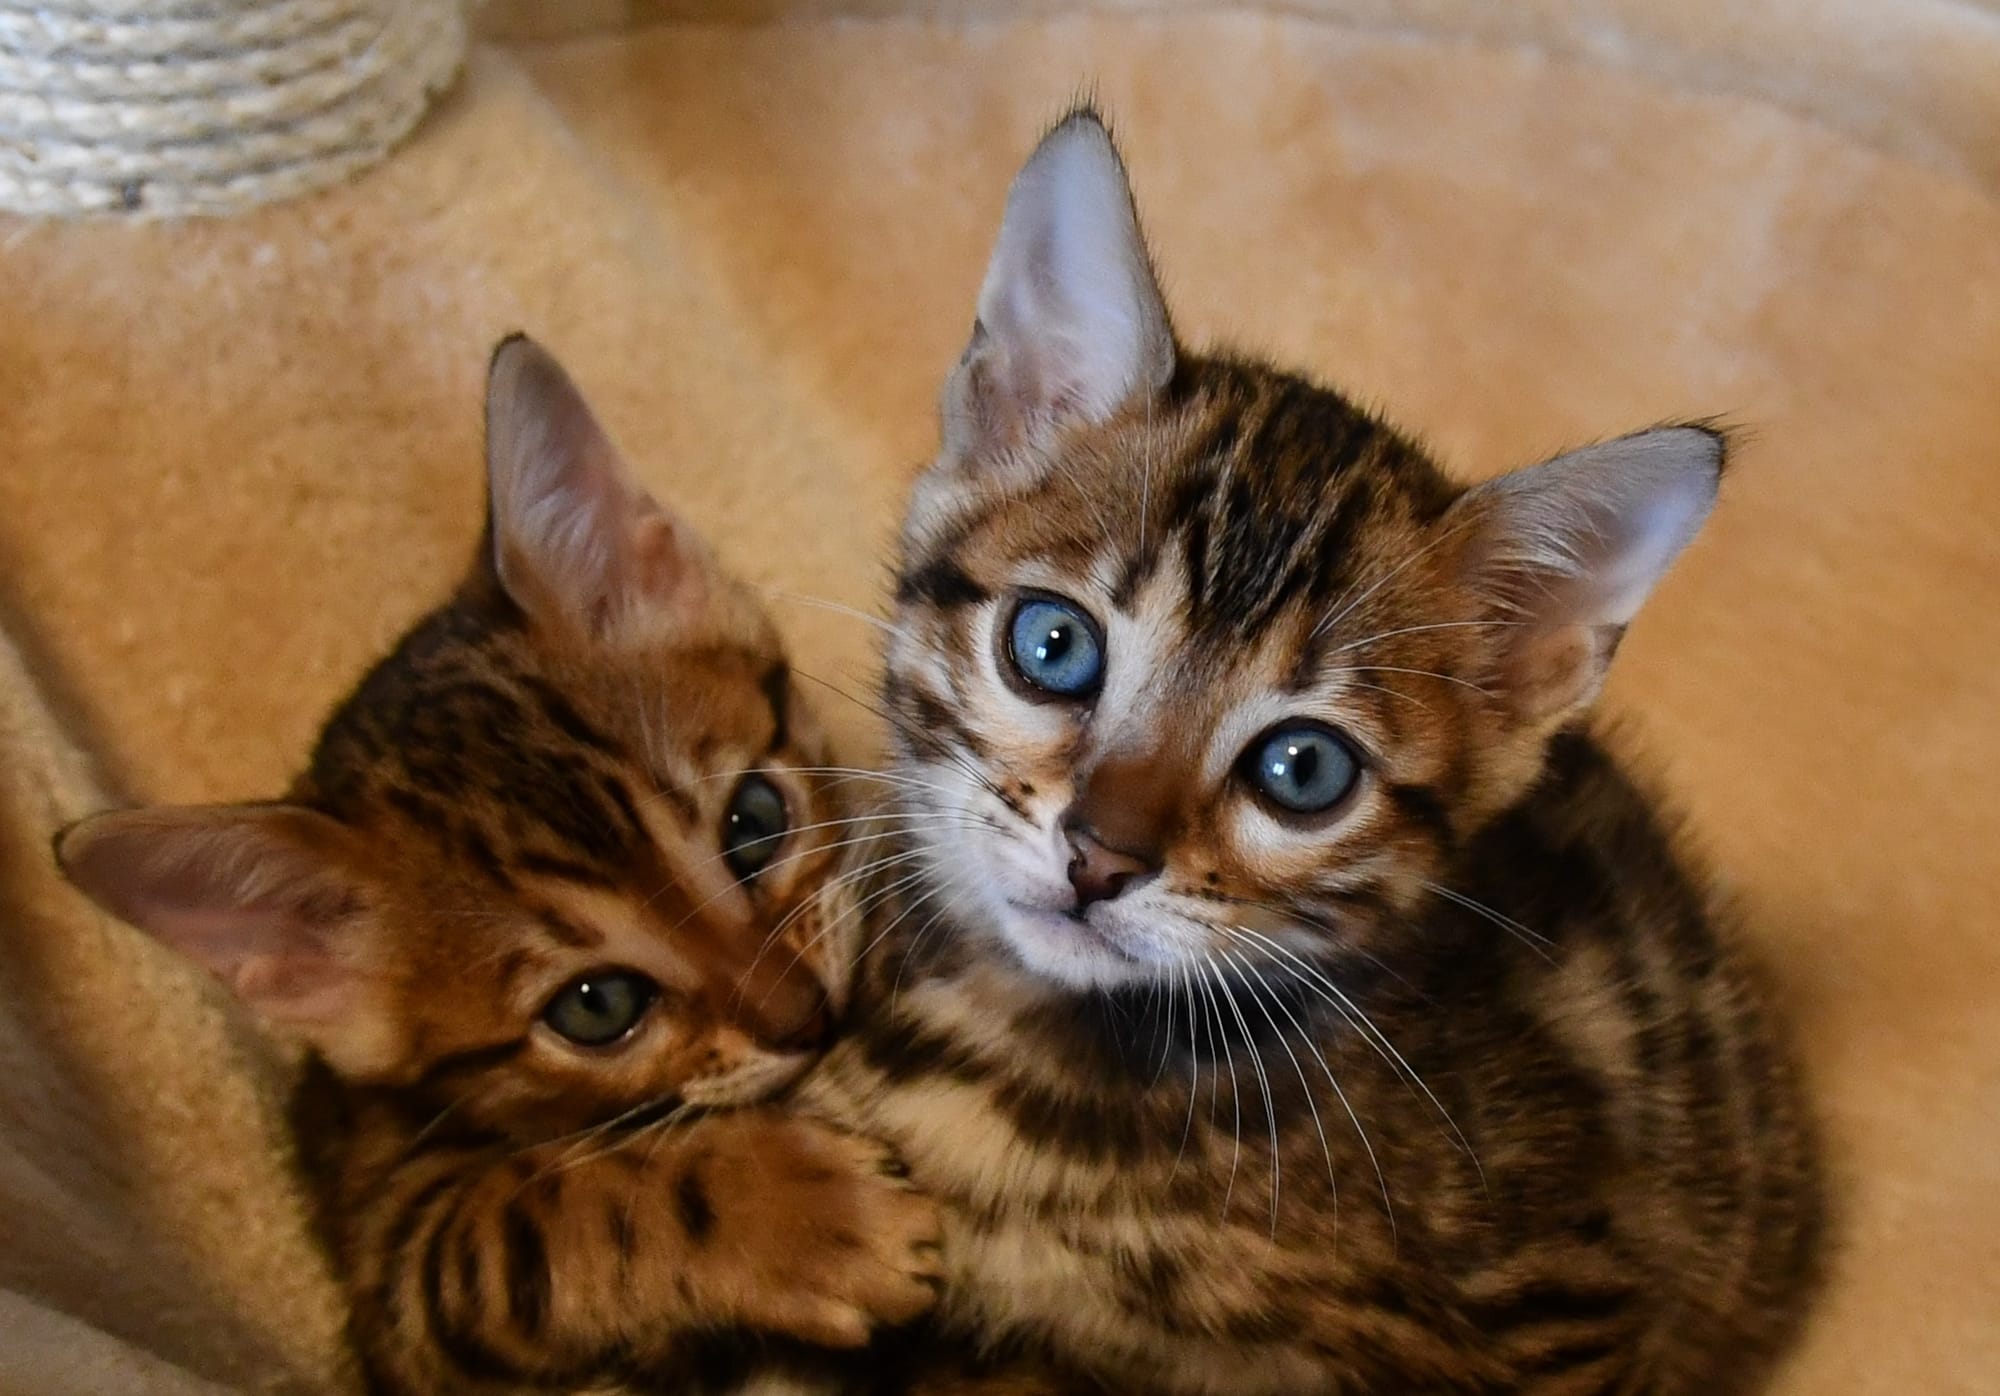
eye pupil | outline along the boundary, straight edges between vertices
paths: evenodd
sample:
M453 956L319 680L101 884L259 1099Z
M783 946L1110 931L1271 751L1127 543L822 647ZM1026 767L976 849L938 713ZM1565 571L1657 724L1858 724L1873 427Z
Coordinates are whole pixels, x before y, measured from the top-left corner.
M1319 765L1319 755L1311 750L1303 751L1295 747L1288 752L1293 758L1294 781L1301 786L1309 786Z

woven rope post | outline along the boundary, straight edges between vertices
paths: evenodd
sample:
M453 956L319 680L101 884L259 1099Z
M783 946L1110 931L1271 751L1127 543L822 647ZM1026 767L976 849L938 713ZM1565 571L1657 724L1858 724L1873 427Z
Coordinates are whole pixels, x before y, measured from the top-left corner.
M139 218L226 214L335 183L380 160L416 124L434 96L449 84L463 58L467 26L456 0L0 0L0 208L38 216L120 216Z

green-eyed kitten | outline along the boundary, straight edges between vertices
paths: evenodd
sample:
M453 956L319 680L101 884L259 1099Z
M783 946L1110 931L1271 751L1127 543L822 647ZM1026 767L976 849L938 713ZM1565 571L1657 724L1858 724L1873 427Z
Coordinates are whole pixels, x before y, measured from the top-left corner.
M847 992L841 819L814 716L794 693L776 634L747 587L720 571L702 541L638 487L562 368L530 341L515 337L495 351L487 395L489 519L474 565L450 602L418 623L331 716L306 772L282 802L108 812L67 830L57 844L64 871L104 907L208 967L272 1028L312 1050L296 1113L322 1230L353 1300L352 1332L372 1390L414 1393L509 1389L672 1369L688 1337L738 1329L845 1346L927 1307L935 1272L935 1216L873 1144L754 1104L784 1088L815 1058Z
M926 875L878 916L883 945L862 967L855 1026L804 1088L813 1107L889 1142L947 1210L947 1331L1046 1352L1100 1373L1109 1389L1239 1396L1422 1392L1717 1396L1756 1388L1797 1328L1817 1271L1822 1209L1809 1116L1764 992L1660 813L1587 731L1586 717L1624 627L1713 506L1725 443L1699 426L1648 430L1465 489L1405 438L1305 378L1239 358L1189 354L1173 336L1114 145L1088 111L1049 135L1014 183L968 349L945 391L943 453L917 485L907 519L885 689L903 813Z

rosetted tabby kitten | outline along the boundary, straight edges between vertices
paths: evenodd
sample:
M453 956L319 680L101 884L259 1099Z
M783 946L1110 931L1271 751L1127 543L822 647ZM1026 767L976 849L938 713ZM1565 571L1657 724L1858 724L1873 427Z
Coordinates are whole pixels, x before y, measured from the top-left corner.
M1796 1329L1815 1274L1822 1211L1807 1113L1765 995L1664 819L1584 727L1622 629L1712 508L1724 442L1697 426L1650 430L1463 489L1413 444L1324 387L1249 360L1189 354L1172 335L1117 154L1088 111L1051 133L1014 184L967 351L945 392L943 453L917 486L907 522L886 684L903 804L925 869L862 970L854 1027L805 1088L813 1105L886 1140L948 1209L946 1327L1096 1368L1111 1389L1296 1396L1308 1393L1729 1393L1753 1388Z
M936 1264L936 1217L872 1144L757 1106L681 1123L683 1109L755 1102L783 1088L812 1060L847 992L843 924L854 919L832 876L845 839L812 715L794 695L775 633L747 588L720 571L699 539L636 486L564 371L532 342L516 337L495 352L488 394L489 525L474 565L451 601L419 623L335 712L306 771L282 803L110 812L69 829L57 845L64 870L103 906L210 968L272 1027L313 1049L297 1115L324 1233L353 1298L352 1331L374 1390L458 1392L669 1370L686 1335L744 1328L819 1344L850 1345L929 1306Z

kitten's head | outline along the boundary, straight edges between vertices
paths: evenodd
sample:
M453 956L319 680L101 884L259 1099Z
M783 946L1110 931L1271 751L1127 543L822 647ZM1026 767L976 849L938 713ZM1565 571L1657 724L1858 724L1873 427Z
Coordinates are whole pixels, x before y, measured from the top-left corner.
M907 523L887 690L912 802L937 814L917 834L972 933L990 932L1031 972L1077 989L1180 980L1193 968L1278 968L1292 955L1375 954L1467 837L1539 777L1550 738L1593 700L1624 625L1711 509L1723 442L1706 428L1664 428L1589 448L1468 490L1449 481L1417 447L1324 388L1255 363L1188 355L1177 343L1153 274L1119 157L1099 120L1081 112L1045 139L1013 185L969 347L945 390L943 452L916 487Z
M114 811L66 830L56 849L66 873L101 905L210 968L273 1027L312 1046L347 1080L419 1091L426 1105L491 1128L524 1132L578 1126L642 1106L745 1101L781 1087L808 1062L846 995L847 923L833 871L842 839L818 727L793 691L777 636L749 589L720 570L703 542L639 488L562 368L532 342L516 337L495 352L488 384L489 523L473 567L452 601L416 626L333 714L307 771L284 803Z

